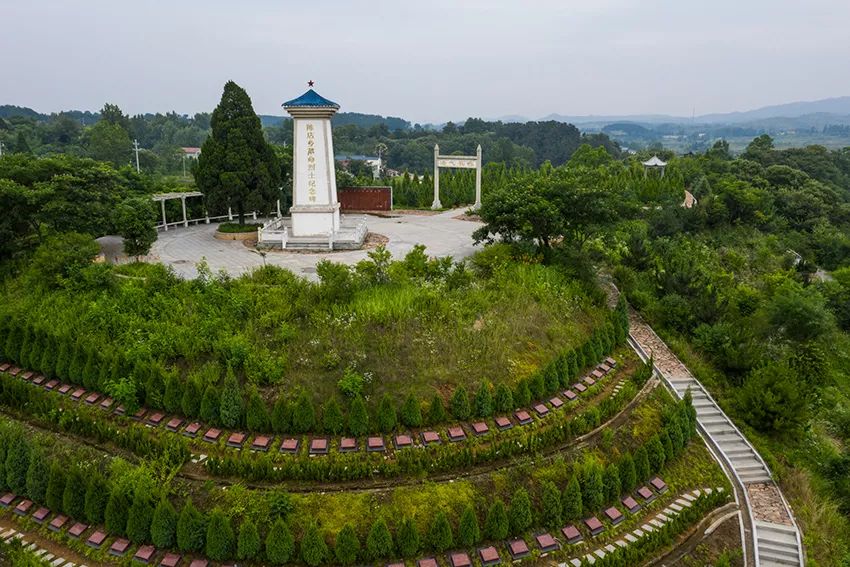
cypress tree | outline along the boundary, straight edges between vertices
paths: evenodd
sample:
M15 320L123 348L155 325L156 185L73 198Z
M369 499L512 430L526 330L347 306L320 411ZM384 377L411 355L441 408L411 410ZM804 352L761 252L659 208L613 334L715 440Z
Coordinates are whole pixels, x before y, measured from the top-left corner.
M104 522L105 511L110 495L109 487L101 474L96 472L90 475L87 485L84 506L85 516L88 523L93 524L99 524Z
M664 466L666 458L665 450L658 436L659 435L654 435L649 441L646 447L646 451L649 463L650 474L658 473Z
M394 549L392 537L385 521L380 517L373 524L367 537L366 547L368 559L372 561L389 558L394 553Z
M165 391L163 402L163 406L166 411L170 413L178 413L182 410L183 386L183 382L176 372L170 372L166 380Z
M577 521L581 518L583 513L582 498L582 494L577 475L573 474L565 489L562 500L562 510L563 518L568 521Z
M582 502L585 510L589 513L602 507L605 498L603 480L602 467L597 461L590 461L584 464L582 475Z
M571 350L567 355L566 362L567 362L566 371L567 373L565 386L569 384L574 379L579 375L579 369L577 365L577 358L575 350Z
M242 423L243 401L240 388L234 372L231 367L228 367L221 393L219 409L220 417L220 422L224 427L233 428L238 426Z
M9 329L4 347L4 354L11 360L18 362L20 361L20 351L22 344L22 330L20 326L15 325L11 325Z
M150 501L150 497L142 489L136 488L133 501L128 513L126 534L129 540L135 543L142 543L148 540L151 534L151 525L154 511Z
M361 546L354 529L351 524L346 524L337 535L335 543L334 552L335 557L338 563L342 565L353 565L357 560Z
M186 383L181 400L181 409L183 414L189 418L194 418L199 416L201 403L202 392L197 379L191 377Z
M260 537L256 525L252 522L250 518L246 518L240 526L237 544L237 558L244 561L252 560L257 557L261 547Z
M495 395L495 411L502 413L510 412L514 407L513 395L510 389L504 383L500 383L496 386Z
M667 431L662 431L660 438L662 445L665 457L665 464L671 461L675 458L676 454L674 449L669 435Z
M30 448L28 440L22 435L18 435L9 443L5 462L6 483L10 490L18 494L26 494L27 474L30 462Z
M156 547L161 548L171 548L175 544L178 515L172 504L164 496L159 502L154 510L150 530L151 540Z
M65 486L65 478L64 469L55 459L50 466L50 470L46 496L46 503L48 508L57 513L62 510L62 497Z
M418 553L420 549L420 539L419 532L413 519L406 516L402 521L397 534L398 550L402 557L412 557Z
M33 332L30 326L26 325L23 331L23 337L18 351L18 355L16 359L19 365L24 368L28 368L30 366L29 361L33 338Z
M650 477L650 466L647 452L645 447L641 446L635 451L635 464L636 484L645 482Z
M498 498L489 508L485 524L485 533L488 538L494 540L501 540L507 537L509 530L509 522L505 504Z
M490 417L493 413L493 399L491 391L491 384L486 382L482 382L476 395L475 402L475 410L477 416L483 418Z
M446 414L444 405L442 400L438 394L435 394L430 403L428 411L428 420L429 425L436 425L446 421Z
M30 453L29 463L26 475L26 492L32 501L43 504L46 498L47 488L49 480L49 465L42 451L35 447Z
M271 419L274 432L279 433L285 433L290 431L292 426L292 409L290 404L281 396L276 401L273 407Z
M609 463L605 469L603 479L605 502L612 503L618 499L622 489L618 466L614 463Z
M630 491L634 489L637 483L637 478L634 460L630 453L626 453L619 461L619 474L621 483L621 487L624 492Z
M517 534L524 532L532 525L532 510L530 497L524 487L520 487L515 492L511 500L509 511L510 526L512 533Z
M253 432L268 431L270 418L265 403L256 388L251 387L249 392L248 401L246 409L246 424L248 429Z
M232 527L230 521L221 509L217 508L212 511L207 528L205 549L207 557L215 561L223 561L229 558L233 555L234 541L234 536Z
M679 454L684 447L685 442L680 420L677 415L668 423L667 428L672 445L674 456Z
M420 405L417 399L411 394L409 394L406 399L401 409L400 417L401 423L408 427L420 427L422 424L422 415Z
M479 543L480 539L480 530L477 516L473 506L469 505L465 509L460 518L459 527L458 542L461 546L469 548Z
M77 342L70 351L68 371L68 380L73 383L80 384L82 380L82 374L85 363L86 354L79 340Z
M82 373L82 385L88 389L97 389L98 366L95 352L89 349L85 349L85 361Z
M9 445L10 441L2 431L0 431L0 488L5 489L7 488L7 481L5 464L8 453Z
M72 467L67 475L62 497L62 508L65 514L73 518L80 520L85 519L85 495L87 483L85 474L77 467Z
M450 405L452 416L459 421L464 421L470 418L471 412L468 394L464 386L460 385L454 392L450 401Z
M551 529L555 530L561 527L562 519L562 504L560 491L552 481L544 481L542 485L542 492L541 496L542 508L542 523Z
M165 385L162 373L162 369L157 366L151 365L149 370L148 379L144 382L136 382L145 385L145 403L148 407L159 408L163 408L163 402L165 390Z
M431 525L429 533L429 542L431 546L435 551L442 552L453 546L453 536L451 526L447 517L444 511L440 510L436 515Z
M46 378L50 379L54 378L56 374L55 369L57 353L56 350L56 339L52 337L48 337L45 342L45 347L41 355L39 366L40 371Z
M301 541L301 559L308 565L312 567L316 567L328 558L329 552L326 544L315 522L313 522L308 527Z
M348 429L351 434L355 436L363 436L369 432L369 418L365 403L361 396L356 396L351 402L349 412L349 420Z
M104 514L105 526L110 533L122 536L126 535L126 528L128 520L128 511L130 503L125 493L117 488L113 488L109 496Z
M517 384L514 396L514 402L517 407L526 406L531 402L532 394L527 380L520 380Z
M287 525L281 518L277 518L268 533L265 541L266 557L271 564L278 565L282 565L288 563L293 556L294 548L294 539Z
M322 409L322 418L323 428L325 432L334 435L339 435L344 430L344 417L338 401L335 397L331 397L324 405Z
M101 358L101 360L98 371L97 386L96 388L100 390L105 390L111 379L112 373L112 368L114 363L115 355L110 356L105 356Z
M254 207L265 210L274 203L280 183L280 165L272 148L265 140L260 121L253 109L251 100L245 91L231 80L224 85L222 97L211 118L211 134L203 144L201 156L194 170L195 181L199 190L203 192L211 207L221 209L232 205L240 224L244 224L246 214Z
M297 399L292 418L292 428L295 433L305 433L309 432L315 428L316 422L315 411L312 400L306 391L302 390Z
M556 364L548 364L543 371L543 376L546 393L554 393L559 389L560 383L559 374Z
M395 429L397 422L397 417L395 407L393 402L389 395L385 394L382 398L379 404L377 417L378 427L384 433L390 433Z
M182 508L177 521L176 530L176 540L178 549L182 552L199 552L204 549L206 530L204 518L200 512L196 509L191 500L187 500L186 504Z
M219 394L215 386L210 384L206 388L201 403L199 413L202 420L213 425L219 423Z

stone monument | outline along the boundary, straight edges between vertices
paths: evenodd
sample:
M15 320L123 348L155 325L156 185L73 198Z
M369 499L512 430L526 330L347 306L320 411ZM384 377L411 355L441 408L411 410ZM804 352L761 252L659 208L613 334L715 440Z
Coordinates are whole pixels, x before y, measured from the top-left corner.
M341 215L337 194L331 118L340 108L338 104L323 97L312 89L313 81L308 81L309 90L297 98L281 104L293 119L293 204L288 218L280 218L260 228L258 240L265 245L279 243L284 248L308 248L352 249L361 247L367 232L365 217Z

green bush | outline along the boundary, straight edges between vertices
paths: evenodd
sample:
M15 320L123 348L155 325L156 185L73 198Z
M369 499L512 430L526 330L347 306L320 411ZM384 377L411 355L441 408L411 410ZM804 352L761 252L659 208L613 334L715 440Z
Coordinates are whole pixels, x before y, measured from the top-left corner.
M368 411L362 397L358 396L351 401L349 413L349 422L348 429L351 434L355 436L361 436L366 435L369 431L369 418Z
M95 472L90 475L85 496L85 517L89 524L103 524L105 511L110 495L110 491L107 483L101 474Z
M312 523L308 527L300 543L302 561L312 567L316 567L325 561L329 557L329 552L326 544L316 524Z
M323 430L327 433L334 435L340 435L344 429L344 425L345 419L339 404L336 398L331 398L323 405L322 412L322 416Z
M476 395L475 402L475 408L476 416L483 418L490 417L493 413L493 397L491 391L492 385L486 382L482 382Z
M241 225L239 223L231 222L226 222L218 224L217 231L221 233L256 233L257 231L262 225L261 223L253 223L247 222Z
M277 518L268 533L265 542L266 557L271 564L278 565L282 565L287 563L293 558L295 545L294 538L286 523L281 518Z
M394 405L391 397L386 393L382 398L378 407L377 420L380 431L384 433L390 433L395 429L397 421L397 417Z
M240 524L237 546L237 558L244 561L251 560L257 557L261 546L259 534L256 526L249 517Z
M551 529L555 530L561 527L562 519L562 508L561 495L560 491L553 482L548 480L542 482L541 506L542 504L542 523Z
M452 416L456 419L462 421L468 420L471 414L469 399L467 392L464 386L459 386L453 393L450 401L450 405Z
M488 512L485 524L485 532L488 538L494 540L501 540L507 537L509 532L509 521L507 512L504 504L501 500L496 499L491 506Z
M400 418L401 422L406 426L415 428L422 426L422 415L419 401L412 395L408 395L401 409Z
M500 383L496 386L495 399L495 409L497 412L504 413L510 412L514 407L513 395L510 389L504 383Z
M373 524L367 537L366 546L367 557L371 561L376 561L390 558L394 552L393 540L386 523L382 518L378 518Z
M129 540L138 544L146 542L150 537L150 530L153 517L153 508L150 501L150 497L144 490L137 488L134 495L133 502L128 512L126 533Z
M530 528L533 520L532 515L532 507L530 498L525 488L519 487L514 493L510 503L509 514L511 532L515 534L519 534Z
M293 430L297 433L306 433L312 430L316 424L315 411L311 397L306 391L302 391L298 397L295 406L292 419L292 424Z
M429 534L429 543L432 549L438 552L442 552L453 546L453 538L451 526L445 512L441 510L437 513L432 522Z
M582 494L577 474L573 475L567 485L564 491L562 501L562 508L563 518L568 521L577 521L583 517L583 511Z
M122 536L126 535L126 529L128 521L128 512L130 504L125 494L117 488L113 488L108 499L104 515L105 526L110 533ZM48 507L53 507L49 503Z
M220 422L224 427L231 428L237 427L242 423L243 401L241 391L237 380L232 368L228 367L226 374L219 404Z
M402 557L413 557L420 551L420 539L419 532L414 521L411 517L406 516L402 521L399 527L397 536L398 550Z
M156 547L163 549L171 548L175 545L176 530L178 519L177 513L173 506L166 498L162 498L155 508L150 529L151 535L151 540Z
M334 548L334 555L338 563L342 565L352 565L356 563L360 550L360 542L352 525L347 523L337 535Z
M474 507L471 505L465 508L463 513L460 518L458 534L458 542L461 546L469 548L479 543L481 538L478 520Z
M222 510L215 508L209 516L209 521L207 526L205 551L208 558L214 561L223 561L233 556L234 540L233 530L229 519Z
M436 393L431 400L427 414L428 418L427 420L429 425L435 425L446 421L446 412L442 398Z
M26 492L30 499L38 503L45 503L49 479L49 474L50 468L46 458L43 453L39 448L35 447L30 452L30 460L26 476Z

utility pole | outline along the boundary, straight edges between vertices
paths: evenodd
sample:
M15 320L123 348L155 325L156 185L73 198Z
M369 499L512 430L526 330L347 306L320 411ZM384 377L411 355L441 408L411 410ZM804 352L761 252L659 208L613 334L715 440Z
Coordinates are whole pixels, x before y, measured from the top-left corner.
M135 157L137 173L141 172L140 171L139 160L139 147L138 142L135 138L134 141L134 145Z

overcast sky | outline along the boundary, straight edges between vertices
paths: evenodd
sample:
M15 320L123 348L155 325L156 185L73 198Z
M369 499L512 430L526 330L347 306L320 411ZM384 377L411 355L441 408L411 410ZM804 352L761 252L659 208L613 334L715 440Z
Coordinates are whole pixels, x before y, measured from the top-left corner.
M741 110L797 100L810 100L850 94L850 0L587 0L503 1L497 0L429 1L215 0L146 1L108 0L0 0L0 104L17 104L45 112L70 109L97 110L108 100L130 113L176 110L182 114L213 110L225 81L232 78L247 90L259 114L283 114L279 104L302 93L312 78L319 93L341 104L343 110L405 117L414 122L440 122L474 116L493 118L514 114L537 118L552 113L571 115L659 113L684 115Z

